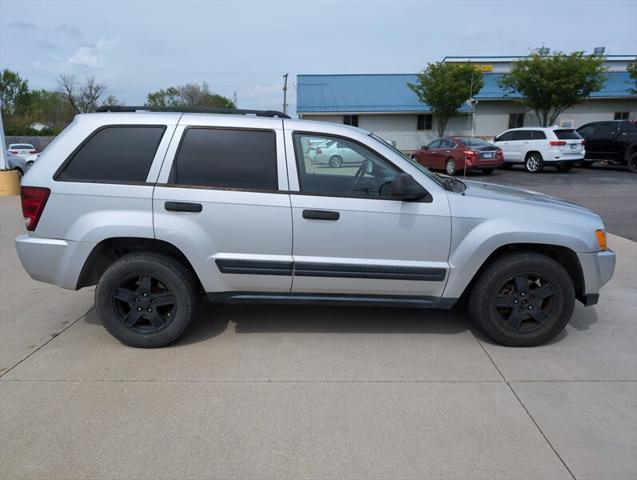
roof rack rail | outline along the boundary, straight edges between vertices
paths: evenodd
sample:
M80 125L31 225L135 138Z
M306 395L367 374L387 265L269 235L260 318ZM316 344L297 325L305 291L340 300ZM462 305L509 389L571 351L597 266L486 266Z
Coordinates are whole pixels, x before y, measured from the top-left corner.
M95 110L100 113L107 112L133 112L140 111L163 112L192 113L232 114L239 115L254 115L260 117L276 117L290 119L288 115L282 112L273 110L232 109L227 108L207 107L162 107L140 106L101 106Z

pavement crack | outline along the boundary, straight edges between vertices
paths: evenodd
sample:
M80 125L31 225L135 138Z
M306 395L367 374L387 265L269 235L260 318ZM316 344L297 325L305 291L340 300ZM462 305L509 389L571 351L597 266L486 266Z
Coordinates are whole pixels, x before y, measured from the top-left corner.
M91 307L91 308L78 318L64 327L61 331L51 334L50 338L17 362L13 365L4 371L0 375L0 379L28 359L34 354L39 351L44 347L57 338L66 331L88 315L95 307Z
M505 383L519 404L526 413L541 435L567 471L573 480L577 479L569 467L548 438L522 401L513 388L510 382L506 378L494 360L478 337L474 335L476 341L480 346L494 367L498 372Z

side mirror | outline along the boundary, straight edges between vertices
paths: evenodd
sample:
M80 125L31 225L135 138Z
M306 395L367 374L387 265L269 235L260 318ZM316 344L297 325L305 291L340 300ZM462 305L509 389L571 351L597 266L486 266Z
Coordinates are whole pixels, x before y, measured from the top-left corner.
M422 145L421 148L421 150L427 150L428 148L428 146L426 145Z
M394 198L406 201L409 200L417 200L425 197L430 194L419 184L415 180L411 175L403 173L397 175L391 184L391 191Z

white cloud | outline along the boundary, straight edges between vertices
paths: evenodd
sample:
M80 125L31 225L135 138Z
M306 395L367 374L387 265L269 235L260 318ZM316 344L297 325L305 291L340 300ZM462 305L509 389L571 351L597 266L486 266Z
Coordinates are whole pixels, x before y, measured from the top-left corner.
M78 49L68 60L68 63L75 65L94 66L98 65L104 53L113 49L117 43L118 39L111 39L99 38L95 45L83 46Z

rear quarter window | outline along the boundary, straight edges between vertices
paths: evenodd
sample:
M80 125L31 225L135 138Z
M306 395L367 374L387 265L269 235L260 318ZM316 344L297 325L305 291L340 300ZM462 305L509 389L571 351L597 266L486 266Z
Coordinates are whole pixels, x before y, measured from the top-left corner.
M545 132L540 130L534 130L530 133L532 134L532 139L535 140L543 140L547 138Z
M71 155L57 175L56 180L118 183L145 182L152 162L166 127L162 126L108 126L97 130Z

